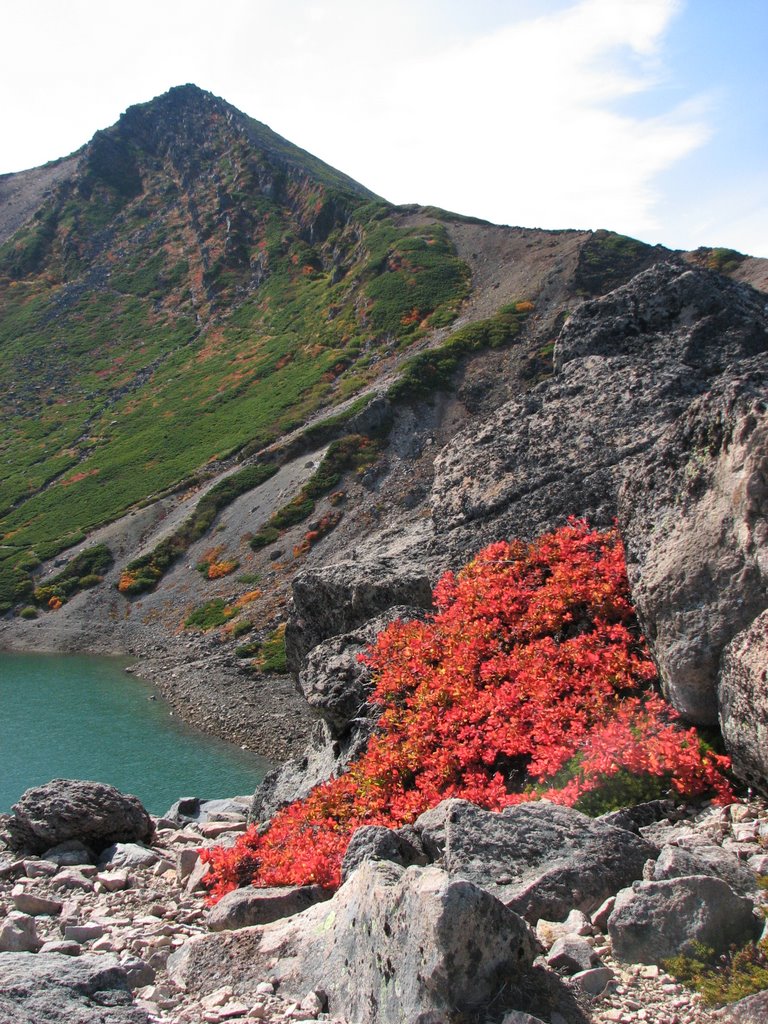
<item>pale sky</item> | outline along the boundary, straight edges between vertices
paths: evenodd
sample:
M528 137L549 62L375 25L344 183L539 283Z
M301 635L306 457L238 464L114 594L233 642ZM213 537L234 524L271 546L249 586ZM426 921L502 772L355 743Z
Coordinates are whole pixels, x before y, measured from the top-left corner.
M352 0L149 0L118 4L85 0L2 0L4 52L0 70L0 173L35 166L79 148L96 130L114 123L125 108L189 81L208 89L393 202L430 204L500 223L547 228L607 228L672 247L725 246L768 258L768 2L764 0L388 0L387 4Z

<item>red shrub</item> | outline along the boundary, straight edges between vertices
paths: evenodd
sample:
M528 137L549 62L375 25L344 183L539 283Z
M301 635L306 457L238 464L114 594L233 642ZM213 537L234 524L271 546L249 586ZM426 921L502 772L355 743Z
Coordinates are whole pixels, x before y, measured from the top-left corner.
M499 542L486 547L458 576L447 573L435 588L436 613L429 621L395 622L381 633L365 658L378 680L372 700L382 708L378 729L365 754L341 777L316 787L307 798L281 810L261 837L252 828L230 849L205 852L213 868L208 883L214 899L247 880L261 886L315 882L330 888L338 885L341 859L352 832L361 824L403 825L446 797L461 797L492 809L542 796L571 806L623 778L648 779L688 796L709 792L727 799L731 790L722 772L729 762L702 749L695 730L677 727L674 712L650 689L656 672L637 630L628 595L623 548L615 531L593 532L582 522L575 521L531 544Z

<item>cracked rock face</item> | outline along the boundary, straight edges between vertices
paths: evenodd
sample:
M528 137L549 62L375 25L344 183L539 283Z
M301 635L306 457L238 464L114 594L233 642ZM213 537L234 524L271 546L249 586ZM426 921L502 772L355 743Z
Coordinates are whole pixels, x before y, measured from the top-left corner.
M562 523L568 515L586 516L594 525L608 525L617 513L619 487L624 479L631 479L636 461L689 406L694 399L708 390L722 375L731 376L738 365L768 350L768 320L763 297L751 289L673 261L654 266L603 298L581 304L565 324L555 346L555 376L508 403L479 425L472 425L457 435L438 456L430 504L436 528L441 534L472 528L475 545L504 536L530 537Z
M695 401L645 458L623 488L620 504L622 530L626 543L629 581L641 624L654 652L668 699L685 718L700 725L718 722L717 682L723 648L768 606L768 373L752 359L744 364L745 373L717 383L708 393ZM724 731L730 749L738 750L738 733L751 717L749 694L757 699L759 686L743 678L744 687L739 688L738 656L734 650L720 697Z

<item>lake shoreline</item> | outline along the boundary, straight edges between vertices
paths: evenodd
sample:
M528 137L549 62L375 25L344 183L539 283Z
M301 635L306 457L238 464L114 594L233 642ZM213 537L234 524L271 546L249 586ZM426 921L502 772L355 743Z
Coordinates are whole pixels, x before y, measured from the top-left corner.
M72 620L52 621L54 615L46 614L45 618L28 622L18 619L0 622L0 654L83 655L125 658L129 663L126 670L152 685L184 723L203 734L244 747L274 763L301 755L317 721L290 677L252 673L222 651L218 638L206 635L172 636L164 629L147 624L124 623L106 636L87 631L81 617L74 630Z
M4 753L4 769L0 784L0 808L9 809L25 790L48 782L55 777L101 781L134 794L154 813L161 814L182 794L206 799L222 791L244 795L251 794L274 762L249 749L187 725L148 681L125 675L126 659L78 654L67 655L6 652L0 655L0 696L5 711L0 726L0 744Z

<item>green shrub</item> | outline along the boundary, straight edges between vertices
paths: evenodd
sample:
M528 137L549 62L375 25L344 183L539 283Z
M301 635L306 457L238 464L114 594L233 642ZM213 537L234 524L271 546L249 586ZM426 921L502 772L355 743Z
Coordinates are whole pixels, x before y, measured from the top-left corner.
M663 968L685 985L698 991L706 1005L718 1006L737 1001L768 988L768 939L758 943L752 942L738 949L733 947L724 955L717 957L712 949L699 943L694 944L690 954L682 954L663 961Z
M262 645L260 641L253 641L237 647L235 653L238 658L251 658L259 654L262 648Z
M247 620L243 620L236 623L231 627L230 635L234 640L250 632L253 628L253 623Z
M303 488L297 497L274 513L269 522L270 526L279 530L284 529L303 521L313 512L315 505L314 498L306 496L306 492Z
M186 519L172 535L159 543L150 553L129 563L117 586L121 593L131 595L153 590L168 570L189 548L192 544L203 536L212 525L218 513L239 497L263 483L277 472L278 466L274 464L256 463L233 474L221 481L201 498L192 515Z
M237 614L237 609L230 606L221 598L215 598L196 608L185 620L185 628L196 628L206 632L212 629L223 625Z
M450 387L455 373L464 357L470 353L489 348L498 348L512 343L521 329L523 323L533 306L528 301L506 305L493 317L469 324L455 332L441 345L420 353L404 362L399 379L388 389L388 397L393 400L405 400L422 397L438 390Z
M254 572L247 572L249 573L244 573L236 577L236 582L245 585L252 585L258 583L261 577L260 573Z
M86 589L91 588L103 582L103 577L96 574L87 574L78 581L80 589Z
M280 535L280 531L275 527L267 525L257 532L250 541L250 547L254 550L258 550L273 543L279 539Z
M20 614L20 618L29 620L38 618L38 613L36 607L32 606L26 606L21 610Z
M318 467L293 500L276 511L267 523L261 527L249 543L255 551L279 539L280 532L307 519L315 509L315 501L334 489L346 471L354 470L359 471L374 463L381 450L381 442L364 435L347 435L332 442Z
M260 669L264 672L270 673L283 674L287 672L287 663L285 645L285 623L276 629L262 644Z
M34 597L37 604L43 606L48 604L52 598L64 601L83 590L97 585L103 581L103 574L110 569L114 562L111 550L104 544L98 544L81 552L70 561L64 570L34 590Z

